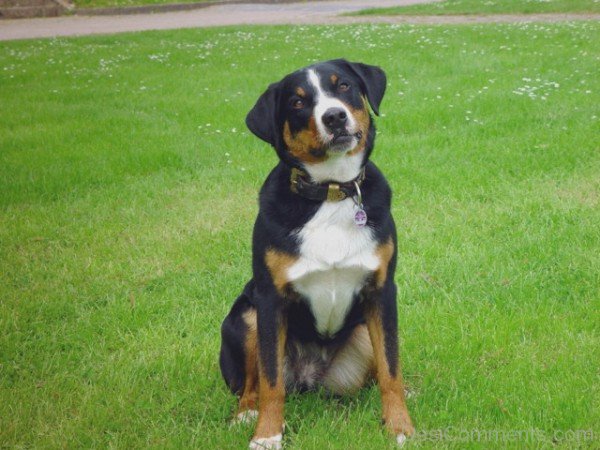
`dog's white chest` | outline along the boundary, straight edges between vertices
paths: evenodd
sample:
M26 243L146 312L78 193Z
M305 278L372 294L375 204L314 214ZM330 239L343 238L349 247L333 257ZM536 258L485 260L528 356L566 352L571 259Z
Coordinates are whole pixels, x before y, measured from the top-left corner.
M354 205L351 199L335 203L325 202L310 221L297 233L300 240L300 256L297 262L288 269L288 278L295 290L307 299L316 321L316 328L322 335L333 335L340 329L351 306L354 297L363 286L367 275L378 268L379 262L376 252L376 244L370 228L357 226L354 222Z

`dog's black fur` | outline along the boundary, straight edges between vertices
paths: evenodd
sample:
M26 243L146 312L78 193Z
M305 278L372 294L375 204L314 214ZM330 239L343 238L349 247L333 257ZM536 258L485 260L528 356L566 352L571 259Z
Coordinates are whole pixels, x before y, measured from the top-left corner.
M294 361L294 348L310 345L327 349L333 355L344 347L358 327L365 324L368 315L371 311L383 335L383 350L390 377L395 380L399 376L396 295L394 276L396 261L396 235L394 221L390 212L391 190L383 175L369 159L375 140L375 126L367 108L367 101L377 115L385 91L386 79L384 72L377 67L340 60L333 60L311 66L288 75L279 82L270 85L246 117L247 126L254 134L274 147L281 161L270 173L260 191L259 210L253 233L253 275L222 324L222 341L220 364L223 376L231 391L241 396L247 395L248 366L258 374L257 388L260 399L259 426L255 439L268 438L266 430L278 426L261 423L263 412L262 384L274 390L283 374L282 361L286 359L288 369L304 364L300 360ZM340 328L331 332L318 331L312 305L287 281L284 286L277 280L282 268L269 262L268 253L285 256L285 260L295 261L302 256L299 232L317 213L324 203L306 198L292 191L290 184L293 167L311 174L308 169L332 158L338 141L342 147L353 138L344 131L332 130L332 142L323 143L314 116L316 99L324 97L340 100L362 129L354 135L356 154L361 155L360 166L364 168L364 179L360 187L368 220L367 224L374 247L381 248L388 243L394 247L383 267L365 277L362 287L355 295ZM256 327L256 368L249 361L249 345L254 345L249 334ZM317 373L315 385L304 385L300 382L287 384L287 389L301 389L319 386L319 377ZM310 69L321 82L321 97L307 75ZM278 345L284 333L286 355L278 355ZM392 431L410 434L412 427L408 418L408 424ZM346 182L351 181L332 178L323 182ZM372 374L384 370L375 363ZM319 370L326 371L329 362L325 361ZM383 418L393 421L397 418Z

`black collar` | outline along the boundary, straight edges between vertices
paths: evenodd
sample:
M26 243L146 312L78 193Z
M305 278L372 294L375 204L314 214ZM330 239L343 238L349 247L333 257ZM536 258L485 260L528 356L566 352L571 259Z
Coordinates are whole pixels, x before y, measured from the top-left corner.
M330 182L320 183L316 183L312 182L307 174L303 171L296 168L292 168L290 180L292 193L293 192L311 200L320 201L340 201L347 198L351 198L357 194L355 183L360 187L365 177L365 168L363 167L357 177L353 180L343 183Z

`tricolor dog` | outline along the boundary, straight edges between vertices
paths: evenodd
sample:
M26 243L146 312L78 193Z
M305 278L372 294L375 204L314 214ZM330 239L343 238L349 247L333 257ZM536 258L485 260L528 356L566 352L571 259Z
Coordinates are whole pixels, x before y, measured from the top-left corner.
M386 75L379 67L333 59L301 69L270 85L247 115L246 124L254 134L274 147L280 160L261 187L258 213L253 232L253 275L222 324L221 370L228 387L240 398L235 420L244 421L257 417L257 426L249 448L280 449L282 444L285 393L322 388L334 394L351 394L373 377L377 380L382 397L383 421L400 445L414 430L406 407L398 354L396 292L394 277L396 262L396 234L394 221L390 212L391 190L383 175L369 159L375 141L375 128L368 107L377 115L386 87Z

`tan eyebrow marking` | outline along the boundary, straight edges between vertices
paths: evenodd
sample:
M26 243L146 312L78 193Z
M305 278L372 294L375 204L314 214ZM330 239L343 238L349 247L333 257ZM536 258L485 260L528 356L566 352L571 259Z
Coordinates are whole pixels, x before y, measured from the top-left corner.
M336 74L332 74L330 78L330 79L332 83L332 84L336 84L338 80L338 76Z
M297 87L296 90L296 94L301 97L305 97L306 95L306 94L303 88L299 87Z

